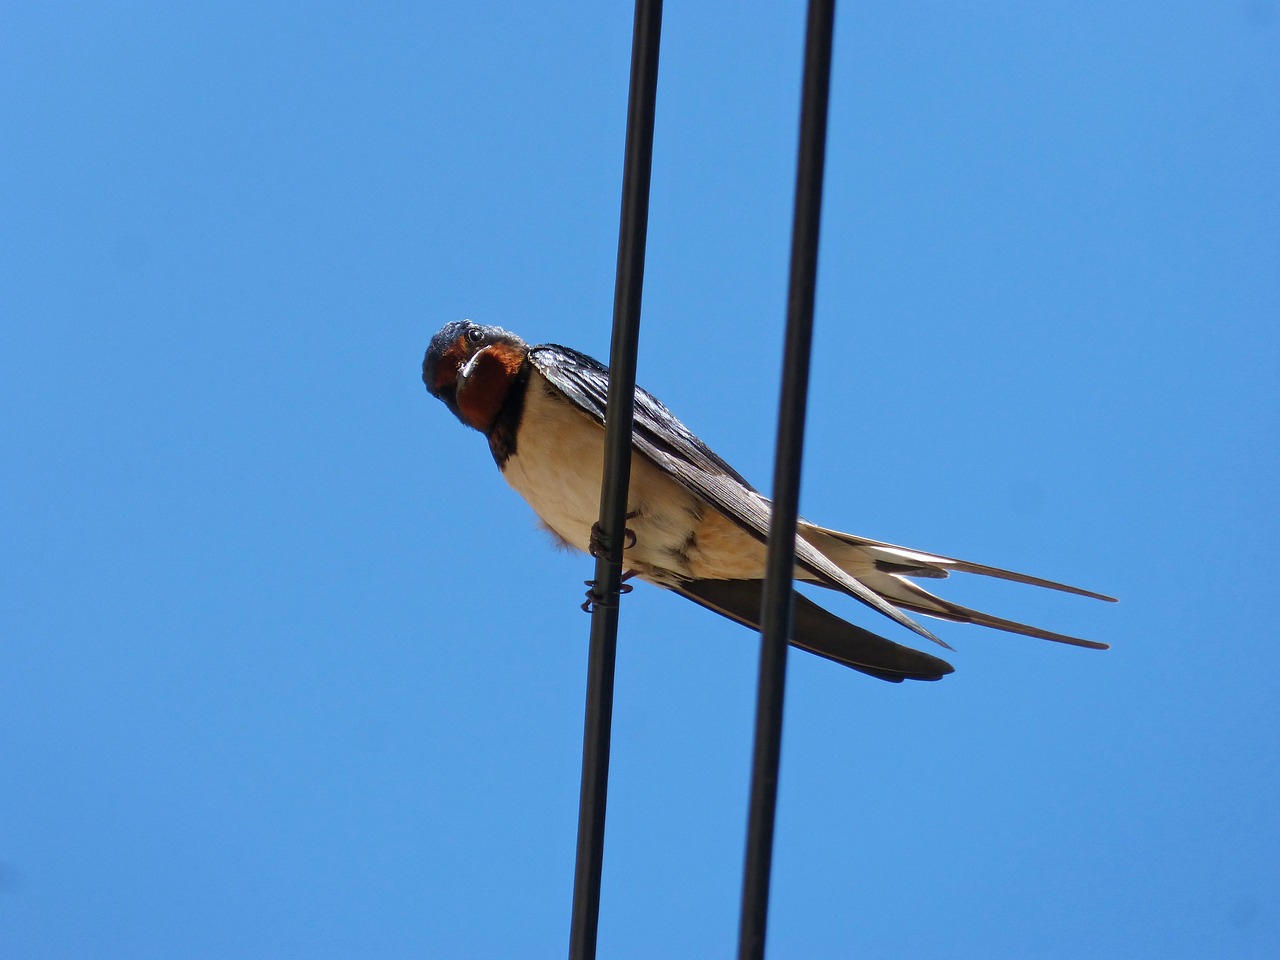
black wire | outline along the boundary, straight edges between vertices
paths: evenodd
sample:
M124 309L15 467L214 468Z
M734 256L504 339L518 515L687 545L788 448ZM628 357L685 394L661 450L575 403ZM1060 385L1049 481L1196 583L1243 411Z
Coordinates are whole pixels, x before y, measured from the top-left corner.
M569 955L572 960L594 960L596 950L607 794L619 600L632 442L633 406L646 240L662 7L661 0L636 0L612 336L599 532L606 555L596 559L589 652L580 803Z
M739 938L739 960L763 960L772 851L777 798L787 647L793 615L793 577L803 442L812 334L834 13L834 0L809 0L789 290L771 521L762 609L762 638L751 793Z

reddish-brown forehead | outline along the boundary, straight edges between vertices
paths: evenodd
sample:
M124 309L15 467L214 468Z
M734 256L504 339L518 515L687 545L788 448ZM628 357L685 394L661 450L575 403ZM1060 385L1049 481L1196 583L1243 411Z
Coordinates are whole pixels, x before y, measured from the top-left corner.
M465 337L459 336L441 355L435 366L432 390L438 392L456 382L458 373L467 358L466 342Z

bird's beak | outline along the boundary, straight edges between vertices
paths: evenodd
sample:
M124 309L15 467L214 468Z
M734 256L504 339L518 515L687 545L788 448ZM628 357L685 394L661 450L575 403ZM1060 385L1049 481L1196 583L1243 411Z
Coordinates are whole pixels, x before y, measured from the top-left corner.
M457 377L457 385L460 387L472 373L476 363L481 354L488 350L488 346L472 355L459 370Z

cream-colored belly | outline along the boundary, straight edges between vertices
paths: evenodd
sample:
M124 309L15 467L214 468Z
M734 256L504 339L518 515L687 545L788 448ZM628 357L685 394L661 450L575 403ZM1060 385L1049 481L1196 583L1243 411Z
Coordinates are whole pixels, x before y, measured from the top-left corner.
M509 484L528 502L545 525L569 545L586 552L592 527L599 517L599 501L604 450L604 428L559 395L535 369L528 384L516 451L505 463L504 475ZM764 576L764 546L642 456L635 454L632 458L627 524L636 542L625 550L625 566L644 578L661 584L700 578L755 579Z

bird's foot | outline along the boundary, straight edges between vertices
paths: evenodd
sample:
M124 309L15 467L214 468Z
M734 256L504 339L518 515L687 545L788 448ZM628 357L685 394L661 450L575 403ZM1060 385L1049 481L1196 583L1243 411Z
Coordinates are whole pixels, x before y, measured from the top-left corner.
M597 559L606 559L608 555L608 547L600 525L597 521L592 526L589 537L588 546L588 554ZM623 533L624 543L624 550L634 547L637 541L635 532L628 527L624 527ZM640 515L640 510L634 510L626 514L626 520L634 519Z
M598 606L617 606L616 598L608 598L599 592L596 581L588 580L583 583L589 588L586 592L586 599L581 606L583 612L590 613ZM633 590L633 586L626 582L636 575L636 571L627 570L620 579L617 596L628 594Z

